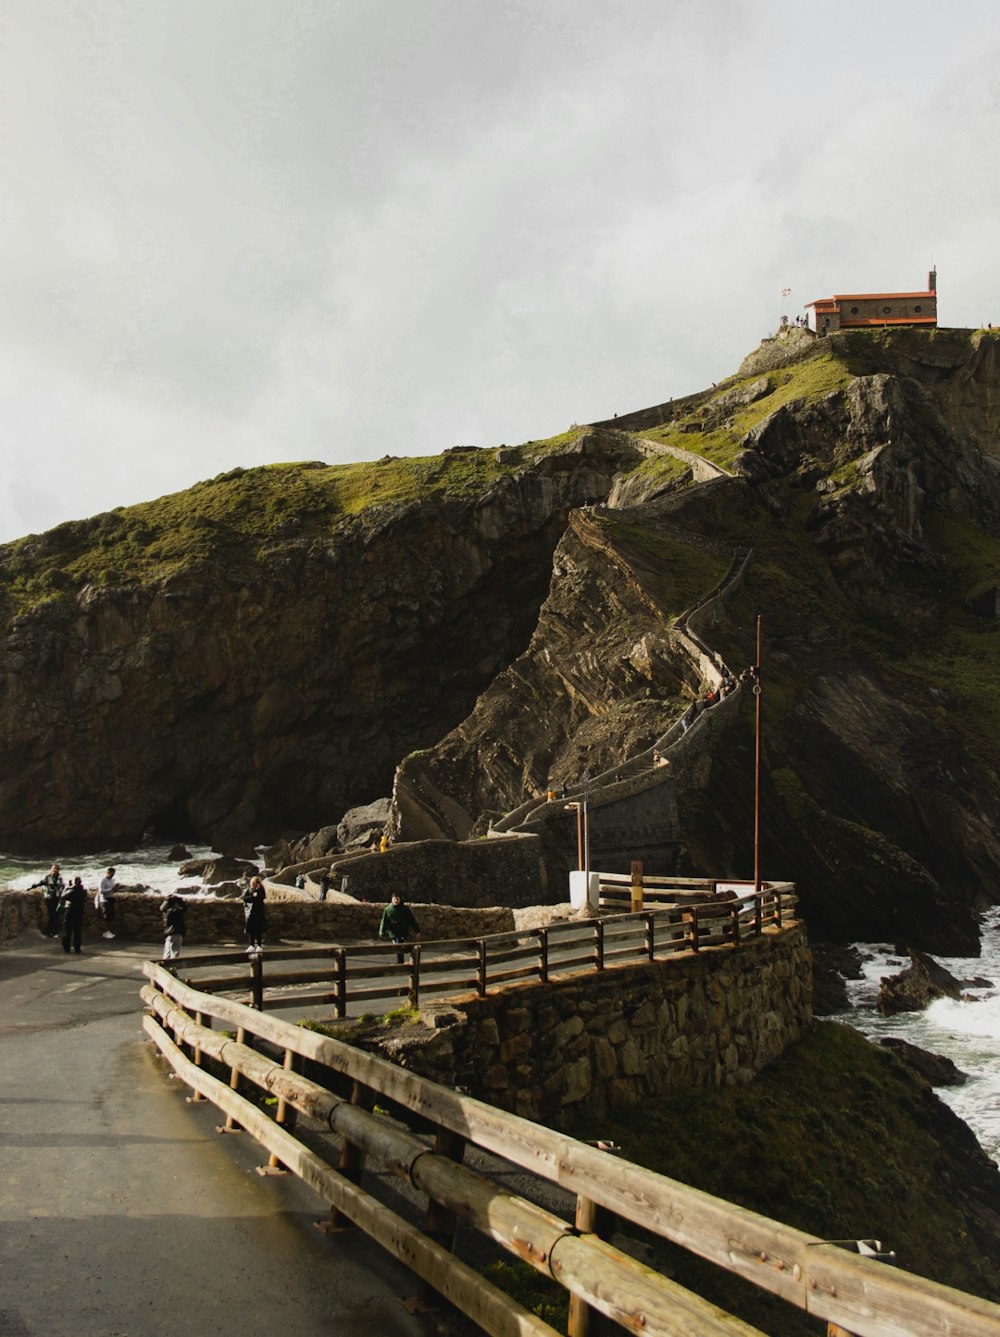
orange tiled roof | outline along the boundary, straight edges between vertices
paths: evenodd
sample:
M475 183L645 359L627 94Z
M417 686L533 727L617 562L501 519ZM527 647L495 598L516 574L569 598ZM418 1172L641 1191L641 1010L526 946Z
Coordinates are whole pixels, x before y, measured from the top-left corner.
M836 294L833 298L821 299L805 304L808 307L828 307L839 302L864 300L863 301L896 299L936 299L937 293L929 290L916 292L878 293L860 293Z
M905 299L926 298L936 297L936 292L928 291L918 292L877 293L855 294L836 294L834 300L838 301L857 300Z

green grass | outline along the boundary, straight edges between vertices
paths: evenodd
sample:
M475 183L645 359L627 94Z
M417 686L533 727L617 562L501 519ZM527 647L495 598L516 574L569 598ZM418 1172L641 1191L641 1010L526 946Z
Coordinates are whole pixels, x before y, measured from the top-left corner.
M625 1158L824 1239L879 1238L896 1253L901 1267L989 1298L1000 1298L1000 1277L993 1257L963 1205L974 1183L985 1184L988 1166L966 1130L900 1062L847 1027L822 1023L747 1086L672 1093L598 1119L584 1117L572 1130L577 1137L609 1139L620 1145ZM656 1253L653 1266L670 1270L677 1280L776 1337L817 1331L811 1320L722 1271L653 1236L644 1236Z
M237 468L180 492L83 520L65 523L41 535L32 535L0 547L0 605L10 616L64 598L89 585L104 587L163 581L209 566L236 580L252 576L261 548L284 542L326 542L357 517L379 506L476 497L533 459L560 452L581 435L581 428L572 428L547 440L528 443L506 453L502 464L497 449L458 450L431 457L408 457L330 466L319 463L278 464L248 469Z
M740 450L742 440L751 429L784 405L800 400L816 401L847 386L851 379L851 374L844 362L829 347L818 344L815 354L793 364L767 373L773 387L770 393L751 404L725 412L724 422L702 431L689 431L684 428L712 421L714 402L731 394L734 389L761 380L760 372L730 380L713 395L705 394L692 409L667 425L642 433L647 438L697 454L724 468L730 467Z
M676 524L668 528L656 520L641 521L633 511L601 511L592 514L593 521L607 541L625 557L633 568L656 593L664 608L675 617L685 612L709 594L723 578L731 563L733 548L729 545L705 540L692 531L689 536Z

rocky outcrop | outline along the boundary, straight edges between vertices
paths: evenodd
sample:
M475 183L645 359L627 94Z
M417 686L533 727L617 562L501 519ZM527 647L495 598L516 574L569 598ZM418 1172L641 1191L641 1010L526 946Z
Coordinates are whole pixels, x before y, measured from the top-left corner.
M906 1011L920 1011L936 999L944 997L959 999L962 994L961 984L952 974L930 957L918 950L910 950L911 965L895 976L881 978L876 1008L880 1013L891 1015Z
M390 802L388 798L380 798L369 804L354 808L345 813L336 830L337 842L341 850L360 849L370 845L373 839L378 840L386 826L390 811Z
M378 503L382 474L402 487L393 462L364 475L371 501L355 513L339 471L312 465L242 472L194 489L163 518L179 530L177 537L129 511L66 527L0 549L0 595L11 615L0 648L0 848L31 851L129 846L147 831L201 839L226 850L335 822L348 807L387 792L399 757L436 741L466 714L480 692L525 648L549 581L551 557L572 509L606 497L617 473L642 457L625 434L588 432L554 449L517 453L506 466L457 455L404 479L412 496ZM43 596L18 615L18 591L32 583ZM172 564L150 554L181 550Z
M923 1077L932 1086L951 1086L964 1085L968 1078L948 1056L935 1053L914 1045L898 1037L881 1037L879 1043L889 1049Z
M549 443L336 470L317 465L234 473L183 495L21 541L0 551L0 598L9 615L0 660L0 846L38 853L131 843L148 828L241 853L265 839L271 868L318 849L324 858L341 815L393 790L388 826L396 841L466 841L500 830L537 836L546 895L559 896L577 856L576 801L587 798L592 865L623 871L638 857L653 871L743 877L754 867L755 705L752 679L689 722L692 703L755 662L758 616L764 625L760 850L765 878L794 880L814 937L898 942L951 955L976 951L978 912L1000 884L1000 728L994 681L1000 554L1000 341L987 333L903 330L815 339L799 330L770 342L720 386Z

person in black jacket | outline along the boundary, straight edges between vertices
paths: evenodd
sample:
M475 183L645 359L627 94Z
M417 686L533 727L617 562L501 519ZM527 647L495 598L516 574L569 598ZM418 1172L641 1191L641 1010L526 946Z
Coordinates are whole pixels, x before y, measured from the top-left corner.
M163 918L164 930L164 941L163 960L176 959L180 956L185 927L187 905L184 900L176 894L170 894L159 906Z
M265 905L266 891L262 879L258 876L253 876L247 890L242 895L245 917L245 930L248 943L247 953L252 955L262 951L263 938L267 928L267 917Z
M65 890L62 897L63 920L62 945L65 952L70 953L71 945L76 955L81 953L83 915L87 896L87 892L80 877L76 876Z

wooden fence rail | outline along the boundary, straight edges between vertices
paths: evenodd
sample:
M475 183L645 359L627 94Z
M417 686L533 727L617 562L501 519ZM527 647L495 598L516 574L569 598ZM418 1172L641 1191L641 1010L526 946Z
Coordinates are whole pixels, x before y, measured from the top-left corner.
M504 1337L550 1337L554 1331L453 1256L453 1239L440 1223L462 1218L571 1293L570 1337L584 1337L587 1313L593 1308L646 1337L752 1334L757 1331L612 1247L594 1228L595 1206L672 1241L818 1317L865 1337L998 1337L1000 1307L852 1253L663 1176L617 1159L601 1150L417 1076L384 1060L234 1001L186 986L158 963L146 962L144 1031L186 1084L254 1136L275 1160L308 1182L337 1215L364 1230L486 1331ZM473 1173L460 1163L465 1145L478 1147L562 1187L577 1198L576 1220L573 1224ZM406 1221L363 1190L364 1158L372 1156L427 1197L426 1231ZM338 1169L292 1136L295 1113L320 1121L342 1140ZM277 1100L273 1119L240 1092L247 1083ZM402 1125L369 1112L376 1099L399 1110ZM295 1071L309 1060L330 1085ZM432 1140L405 1127L407 1118L432 1129ZM230 1075L228 1083L205 1069L209 1059ZM350 1099L334 1090L338 1082L350 1084Z
M754 896L720 900L702 899L652 907L644 911L556 923L544 928L507 932L484 937L401 944L365 944L276 948L248 959L231 951L191 955L167 967L204 992L241 992L245 989L256 1008L312 1007L331 1008L336 1017L345 1017L350 1009L395 997L418 1007L421 1001L472 992L481 996L512 981L549 980L572 973L643 961L663 960L680 953L733 947L765 931L778 931L794 922L795 894L783 884ZM313 993L301 992L308 985L323 986Z

